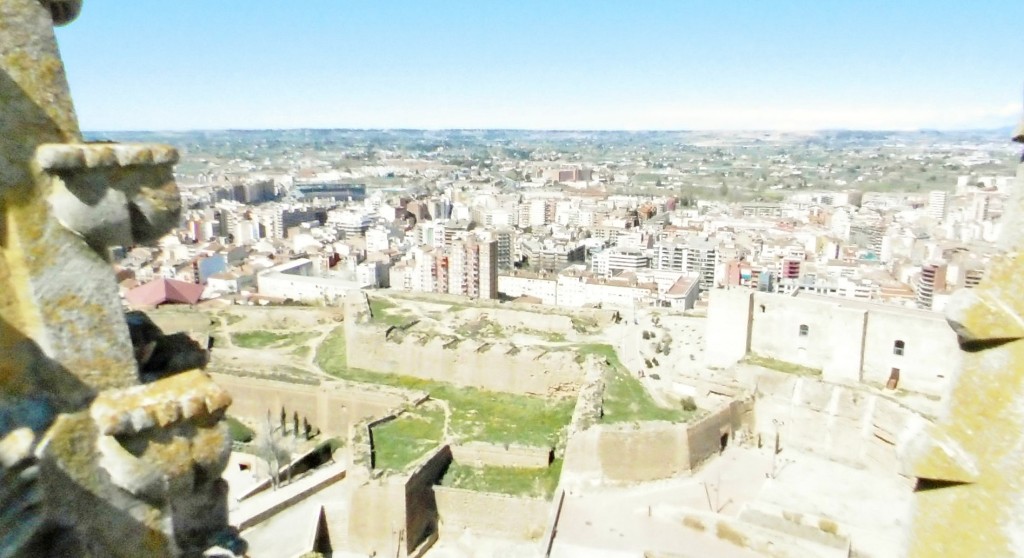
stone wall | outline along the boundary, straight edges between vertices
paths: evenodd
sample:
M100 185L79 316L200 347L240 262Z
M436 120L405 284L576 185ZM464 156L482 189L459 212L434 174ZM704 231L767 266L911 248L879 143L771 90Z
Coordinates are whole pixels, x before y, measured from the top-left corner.
M705 461L721 451L723 443L732 443L737 434L748 427L753 420L751 402L742 400L728 403L690 424L676 424L665 422L646 422L635 424L598 425L572 435L567 443L565 462L563 469L563 485L597 482L626 483L651 481L688 473Z
M409 401L409 396L400 392L336 382L325 382L317 386L219 374L212 374L214 380L231 394L233 401L230 411L231 415L257 422L265 421L269 410L271 422L277 426L282 408L287 416L287 422L290 428L294 413L298 413L300 421L304 418L313 426L328 436L348 436L349 426L364 419L385 416Z
M435 494L436 486L452 461L452 453L450 447L445 445L427 459L409 476L405 486L406 531L409 549L414 551L438 533L438 513L439 507Z
M503 308L476 308L469 310L460 311L460 317L468 318L471 311L481 317L485 317L490 321L494 322L504 328L517 328L537 330L565 334L570 334L574 332L572 318L566 315L525 311ZM611 318L602 320L608 322Z
M961 361L961 353L954 333L940 313L802 293L796 296L754 292L744 289L712 290L708 316L708 332L707 363L712 366L727 367L739 361L747 352L820 370L827 381L849 383L867 382L877 385L885 384L896 369L899 377L898 387L930 395L943 395ZM896 341L904 343L902 350L896 350Z
M476 467L485 466L534 468L544 468L549 466L552 450L548 448L530 446L495 444L483 442L469 442L451 447L454 459L460 463Z
M399 556L405 549L405 534L407 527L405 500L405 477L388 477L387 478L368 482L355 489L352 496L350 509L359 511L348 514L348 531L343 543L346 550L368 555Z
M895 401L880 395L816 379L763 370L750 372L753 376L749 381L756 385L755 432L765 444L774 444L777 433L782 451L791 448L816 453L837 461L890 474L898 473L899 447L928 424L928 419Z
M452 460L452 455L449 446L442 446L435 452L421 461L409 475L393 475L367 481L354 490L350 508L354 513L349 514L348 531L344 544L347 550L372 555L396 556L401 555L418 555L425 551L436 539L438 532L438 507L434 492L435 486Z
M415 327L401 334L388 334L388 328L370 323L350 323L345 326L348 366L377 372L405 375L495 391L542 396L572 395L577 391L583 375L583 365L576 361L575 350L551 351L535 347L517 347L507 342L490 343L476 340L465 339L453 343L451 338L416 331Z
M546 500L472 491L450 487L436 486L434 492L440 517L440 533L442 537L460 537L466 529L480 535L529 540L538 540L544 534L550 514L552 503Z

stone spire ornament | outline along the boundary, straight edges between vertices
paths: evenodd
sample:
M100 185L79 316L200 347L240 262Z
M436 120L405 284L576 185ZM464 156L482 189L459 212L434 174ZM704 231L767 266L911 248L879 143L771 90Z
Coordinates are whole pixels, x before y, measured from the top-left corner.
M200 556L218 547L222 555L244 554L245 544L227 522L226 484L220 477L231 449L223 417L231 398L200 369L149 371L151 382L141 382L137 354L106 255L108 247L152 242L176 225L182 206L172 172L178 152L164 145L89 144L82 140L52 27L69 23L80 13L81 0L0 0L0 558L39 556L81 557ZM194 343L175 343L176 350L195 353L176 362L206 363L205 351Z

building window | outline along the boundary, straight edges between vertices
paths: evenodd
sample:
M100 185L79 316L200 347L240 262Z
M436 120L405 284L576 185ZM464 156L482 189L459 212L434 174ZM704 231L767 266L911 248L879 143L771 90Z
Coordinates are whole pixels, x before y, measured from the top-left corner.
M804 337L808 336L809 332L809 326L805 324L801 324L799 327L799 336Z
M766 311L766 307L763 303L762 305L761 303L760 308L761 313L765 313Z
M893 348L893 354L901 357L904 353L905 345L904 341L900 340L895 340Z

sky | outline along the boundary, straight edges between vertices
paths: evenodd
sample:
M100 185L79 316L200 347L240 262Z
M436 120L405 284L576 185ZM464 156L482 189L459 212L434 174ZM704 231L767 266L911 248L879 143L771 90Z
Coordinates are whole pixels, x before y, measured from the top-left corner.
M82 128L95 131L306 128L475 128L670 130L955 129L1015 126L1024 103L1024 0L842 1L534 0L289 0L85 0L80 18L56 32Z

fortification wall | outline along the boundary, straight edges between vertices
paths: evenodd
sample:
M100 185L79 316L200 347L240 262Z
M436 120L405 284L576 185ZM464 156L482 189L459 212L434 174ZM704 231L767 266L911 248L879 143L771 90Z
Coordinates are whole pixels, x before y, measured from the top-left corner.
M637 424L597 425L571 436L567 444L565 462L563 466L563 484L571 484L602 482L625 483L651 481L688 473L705 461L722 450L722 444L732 443L737 433L752 421L752 403L747 401L733 401L713 411L694 423L678 424L663 422L645 422Z
M451 447L454 459L460 463L477 467L484 466L537 468L543 468L549 465L552 450L548 448L530 446L494 444L483 442L469 442Z
M750 328L753 294L749 289L715 289L710 292L707 316L706 339L713 339L715 343L707 343L705 350L705 361L708 366L726 368L741 360L747 353L750 347Z
M437 451L422 460L415 470L407 475L396 475L370 480L356 488L353 492L350 509L357 511L349 515L347 536L344 543L347 550L369 555L399 556L421 554L435 541L438 533L438 508L434 492L435 486L453 458L449 446L441 446Z
M290 429L294 413L298 413L300 422L304 419L328 436L348 435L349 426L364 419L384 416L406 403L409 397L400 393L339 383L327 382L317 386L219 374L211 374L215 381L232 395L233 401L229 411L231 415L257 422L265 421L269 410L272 423L276 425L280 419L281 410L284 409Z
M808 296L787 296L754 292L751 323L750 352L822 370L826 380L846 383L865 382L884 386L895 369L899 371L899 387L920 393L942 395L960 364L961 352L954 333L941 314L879 305ZM896 350L897 340L903 344L902 349ZM806 326L806 335L801 334L801 326Z
M898 472L898 452L902 443L925 426L929 421L917 413L885 397L845 386L827 383L818 379L739 367L742 373L754 375L749 381L756 385L755 430L765 444L774 444L777 432L781 449L792 448L819 454L834 460L891 474Z
M870 312L864 339L864 357L863 380L882 386L888 381L893 367L900 370L898 387L921 393L943 395L950 384L954 374L961 368L962 354L955 334L941 314L935 313L921 317L916 312L912 315L884 312ZM903 355L895 354L894 344L897 339L904 342Z
M837 316L818 300L797 297L756 293L753 302L750 350L757 354L821 370L828 364L835 346L845 343L859 343L861 337L836 339L833 333L834 328L843 331L848 316ZM806 335L801 334L801 326L806 327Z
M373 324L349 324L345 326L349 366L377 372L406 375L495 391L546 396L573 394L578 388L583 376L583 368L573 351L548 351L536 348L519 348L507 343L492 344L474 340L463 340L453 345L449 339L410 331L401 335L387 335L387 329Z
M572 318L565 315L525 311L503 308L476 308L459 312L461 317L470 317L471 312L477 317L486 316L487 319L505 328L519 328L569 334L574 331Z
M449 446L445 445L422 463L409 477L405 485L406 534L409 548L416 549L438 533L438 512L439 508L435 493L435 485L440 479L452 460L452 453Z
M943 395L960 364L962 355L954 333L941 314L841 299L806 295L792 296L732 289L712 291L708 313L707 339L715 339L706 348L706 361L709 366L728 367L739 361L748 352L821 370L825 380L843 383L866 382L884 386L897 369L900 388L931 395Z
M405 498L405 478L392 477L381 481L371 481L356 488L352 494L351 509L359 512L348 514L348 533L343 542L345 549L366 555L391 556L404 555L405 545L405 533L407 528Z
M544 534L552 504L548 500L516 497L500 494L478 492L443 486L435 486L434 491L440 516L440 533L442 537L460 537L464 531L469 530L476 534L528 540L537 540Z

